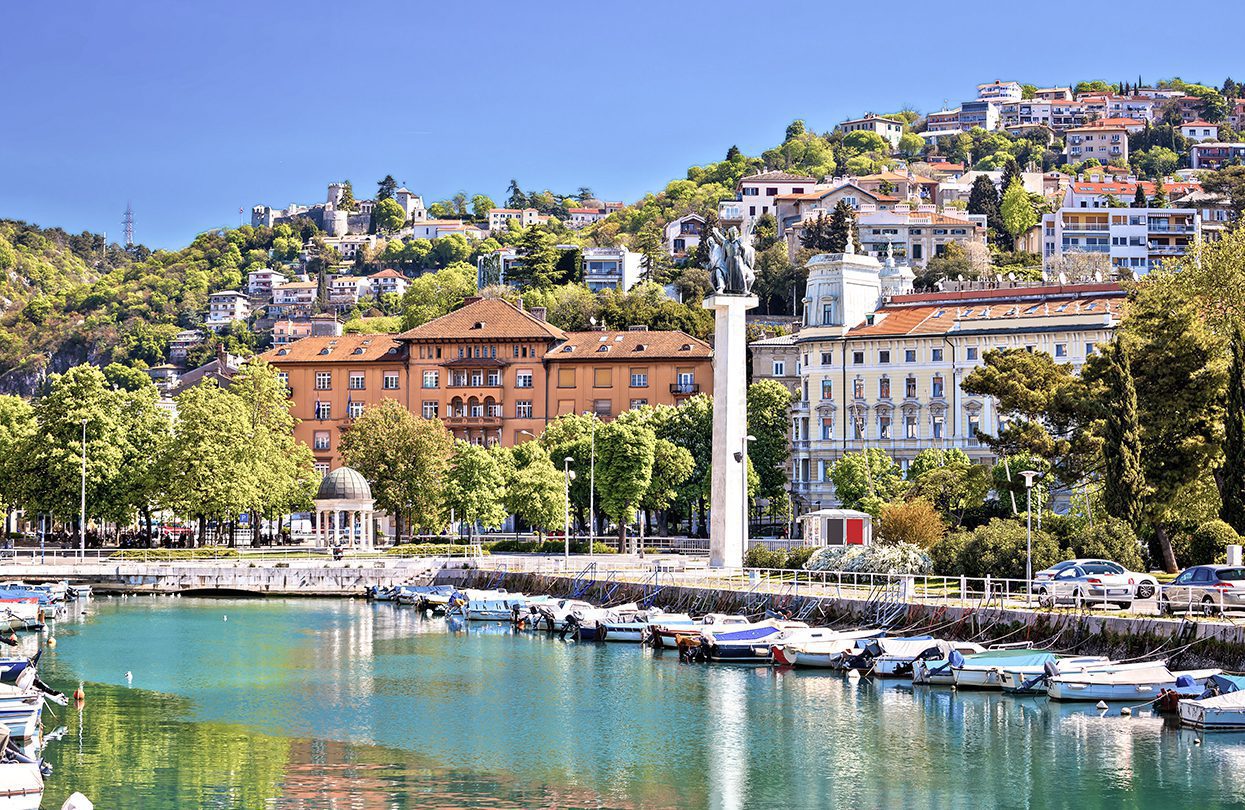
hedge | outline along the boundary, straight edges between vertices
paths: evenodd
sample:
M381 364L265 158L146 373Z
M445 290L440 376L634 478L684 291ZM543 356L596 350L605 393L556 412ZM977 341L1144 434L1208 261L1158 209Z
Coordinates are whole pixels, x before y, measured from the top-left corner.
M446 544L418 543L420 544L406 544L395 546L385 551L387 555L406 557L466 556L472 548L466 545ZM484 548L482 553L489 554L488 548Z
M132 549L120 550L110 555L111 559L125 560L156 561L191 560L234 559L239 557L238 549L228 548L205 547L186 549Z

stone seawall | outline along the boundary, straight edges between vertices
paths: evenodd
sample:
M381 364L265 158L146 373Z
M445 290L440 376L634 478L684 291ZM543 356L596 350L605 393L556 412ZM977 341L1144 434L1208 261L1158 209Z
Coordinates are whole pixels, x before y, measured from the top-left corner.
M1118 616L1095 611L1007 609L988 605L957 606L914 601L820 597L761 588L745 591L685 586L664 586L607 579L580 579L572 576L522 573L503 574L495 570L447 568L437 574L435 582L478 588L491 585L515 592L571 596L599 604L652 603L671 611L762 614L768 611L791 615L814 624L847 628L884 626L897 634L929 634L952 639L1007 643L1030 641L1043 648L1080 655L1105 655L1117 660L1167 659L1174 670L1217 666L1232 671L1245 671L1245 624L1152 617Z

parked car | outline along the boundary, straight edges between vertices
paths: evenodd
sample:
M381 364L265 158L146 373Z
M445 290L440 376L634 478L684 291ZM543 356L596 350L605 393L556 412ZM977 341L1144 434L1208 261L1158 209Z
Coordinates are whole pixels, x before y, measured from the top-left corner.
M1034 574L1034 591L1038 591L1038 586L1042 581L1051 579L1063 569L1073 566L1108 566L1111 572L1124 575L1134 587L1134 597L1138 599L1148 599L1154 596L1158 590L1158 581L1152 574L1128 571L1124 566L1109 560L1092 558L1080 558L1061 562Z
M1245 567L1224 565L1204 565L1191 567L1180 573L1172 583L1164 587L1160 595L1159 608L1161 613L1168 614L1183 610L1188 611L1198 610L1207 615L1213 615L1229 610L1245 610Z
M1042 578L1040 582L1036 576L1034 587L1040 605L1047 607L1060 603L1085 604L1091 606L1095 604L1113 604L1122 608L1130 608L1136 589L1135 584L1119 566L1108 561L1077 561L1070 565L1061 565L1058 571Z

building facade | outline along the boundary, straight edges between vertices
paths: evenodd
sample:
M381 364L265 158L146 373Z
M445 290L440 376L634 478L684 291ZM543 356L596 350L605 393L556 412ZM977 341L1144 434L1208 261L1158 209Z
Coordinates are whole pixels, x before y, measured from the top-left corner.
M369 407L391 398L419 417L440 419L455 437L478 444L511 446L539 434L550 420L562 414L591 411L606 419L643 404L675 404L696 393L712 390L712 353L708 344L679 332L646 331L566 333L545 321L541 311L526 311L499 299L475 299L455 311L399 335L352 335L312 336L268 351L260 357L274 366L291 392L296 438L311 447L318 470L339 467L342 433Z
M900 139L903 133L904 126L903 122L880 116L868 115L863 118L845 121L836 126L836 130L847 134L852 132L861 131L873 132L883 138L890 146L892 150L898 149Z
M1191 145L1190 150L1190 167L1194 169L1203 169L1216 170L1234 161L1240 162L1245 161L1245 143L1209 142Z
M1201 218L1198 209L1170 208L1064 208L1042 216L1043 264L1048 268L1058 265L1063 257L1078 254L1105 255L1112 272L1120 277L1144 275L1172 258L1182 256L1201 234Z
M216 331L227 327L235 321L246 321L250 314L249 299L247 295L237 291L228 290L211 293L208 297L208 309L205 320L205 325Z
M1090 124L1083 126L1075 127L1067 131L1065 153L1069 161L1077 163L1093 158L1105 164L1114 161L1118 163L1126 163L1128 159L1128 133L1124 127Z

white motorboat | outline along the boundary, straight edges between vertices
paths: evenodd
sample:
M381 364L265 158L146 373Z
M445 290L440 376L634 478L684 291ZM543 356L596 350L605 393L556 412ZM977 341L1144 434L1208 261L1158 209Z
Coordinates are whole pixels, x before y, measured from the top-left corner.
M1072 673L1057 675L1049 679L1047 693L1052 699L1075 701L1115 701L1144 702L1156 700L1165 690L1183 697L1197 698L1205 689L1207 681L1221 671L1216 669L1180 671L1172 672L1162 661L1155 661L1151 667L1117 671Z
M1178 713L1182 724L1205 730L1245 730L1245 677L1219 674L1208 679L1207 688L1198 698L1181 699L1178 704Z
M819 650L826 652L833 650L842 651L856 648L861 640L875 638L883 634L885 630L875 629L842 631L825 628L798 628L783 633L771 642L771 656L776 665L796 665L796 651L806 651Z
M38 810L42 801L44 786L44 772L41 764L36 755L24 750L0 728L0 810Z
M44 624L44 613L37 596L13 596L0 598L0 626L12 630L41 628Z
M634 617L638 610L638 606L634 603L629 603L608 608L591 606L587 609L573 611L570 618L575 630L576 641L594 641L601 640L600 631L604 622L625 620Z
M469 598L464 608L465 618L469 621L511 621L516 611L525 612L532 606L549 601L549 596L531 596L519 593L513 594L502 594L480 598Z
M651 637L657 647L665 649L676 649L678 645L678 637L682 635L698 634L701 629L732 625L738 626L752 623L747 617L738 615L710 613L689 624L658 622L652 626Z
M666 613L658 608L653 608L648 610L640 611L629 617L625 616L601 622L598 629L599 640L612 642L635 643L642 643L657 623L670 627L689 626L695 623L689 614Z
M832 668L841 668L845 657L861 653L858 646L862 638L846 634L841 637L812 641L801 644L788 644L781 647L775 647L772 652L776 664L801 667Z
M36 736L39 730L44 699L41 693L33 690L24 694L0 696L0 726L7 730L8 734L15 739L24 739Z
M925 637L877 637L860 646L863 653L844 663L850 668L868 670L871 675L882 677L910 677L916 659L944 659L954 650L965 656L985 651L985 647L971 642L958 642Z
M812 632L828 634L832 631L809 628L806 623L776 619L768 619L744 625L709 627L701 628L700 634L707 648L707 657L713 661L728 661L769 662L772 658L771 645L779 641L788 634L801 634Z
M533 628L554 631L562 628L570 617L577 612L593 611L597 608L592 604L583 600L567 599L558 599L540 603L536 603L529 606L533 620L532 624Z
M1044 694L1050 677L1059 674L1068 674L1088 672L1110 672L1152 668L1155 661L1128 663L1114 662L1104 656L1086 656L1084 657L1060 657L1042 667L1007 667L1002 672L1002 688L1004 692L1015 694Z

